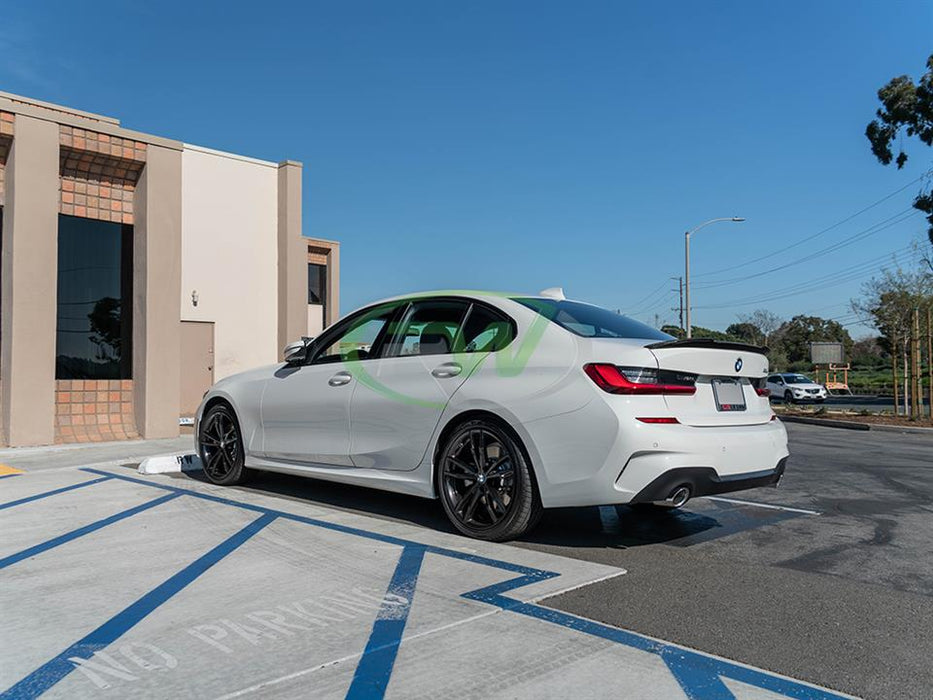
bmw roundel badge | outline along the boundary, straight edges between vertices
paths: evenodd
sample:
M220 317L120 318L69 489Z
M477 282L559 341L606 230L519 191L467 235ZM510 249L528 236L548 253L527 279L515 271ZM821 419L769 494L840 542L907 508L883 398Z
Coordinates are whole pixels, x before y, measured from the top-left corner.
M734 366L737 373L740 372L743 366L743 361L741 357L739 357L736 361Z

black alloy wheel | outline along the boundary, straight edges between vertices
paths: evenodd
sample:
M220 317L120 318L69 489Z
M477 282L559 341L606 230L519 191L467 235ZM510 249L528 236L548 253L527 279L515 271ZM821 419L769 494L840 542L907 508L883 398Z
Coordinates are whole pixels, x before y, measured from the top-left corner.
M520 446L506 431L491 421L475 420L463 424L454 431L439 454L436 467L437 485L446 514L454 526L463 534L485 540L500 541L517 537L529 529L537 522L542 510L536 487Z
M248 471L244 466L244 454L238 421L232 410L226 404L218 404L209 409L202 419L199 429L198 446L204 472L208 479L215 484L228 485L242 483L248 475Z
M792 392L788 390L788 391L785 392L784 397L784 403L787 404L793 404L794 402L793 396Z

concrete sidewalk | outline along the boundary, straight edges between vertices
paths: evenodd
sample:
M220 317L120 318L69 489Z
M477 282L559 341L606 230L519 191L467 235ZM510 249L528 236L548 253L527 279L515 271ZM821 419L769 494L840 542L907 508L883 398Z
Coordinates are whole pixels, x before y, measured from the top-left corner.
M48 446L0 449L0 465L4 465L18 471L30 472L69 467L95 466L138 462L146 457L167 454L194 453L194 436L189 434L167 439L125 441L102 443L55 445Z

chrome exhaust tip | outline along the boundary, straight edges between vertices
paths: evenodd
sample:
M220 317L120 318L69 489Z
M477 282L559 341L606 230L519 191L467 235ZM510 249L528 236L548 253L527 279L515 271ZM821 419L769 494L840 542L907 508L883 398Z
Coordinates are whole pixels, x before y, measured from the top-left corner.
M686 486L680 486L673 490L669 496L662 501L656 501L655 504L661 506L672 508L679 508L686 504L690 497L691 493L690 488Z

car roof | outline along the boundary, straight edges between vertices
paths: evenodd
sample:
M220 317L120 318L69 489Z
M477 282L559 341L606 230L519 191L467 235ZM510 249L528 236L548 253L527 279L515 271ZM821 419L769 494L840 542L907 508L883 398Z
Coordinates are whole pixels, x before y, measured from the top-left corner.
M526 294L510 292L487 290L453 289L441 289L418 292L414 292L381 299L364 306L371 306L377 304L428 298L449 297L462 297L486 300L506 299L510 300L530 298L550 299L536 294Z

